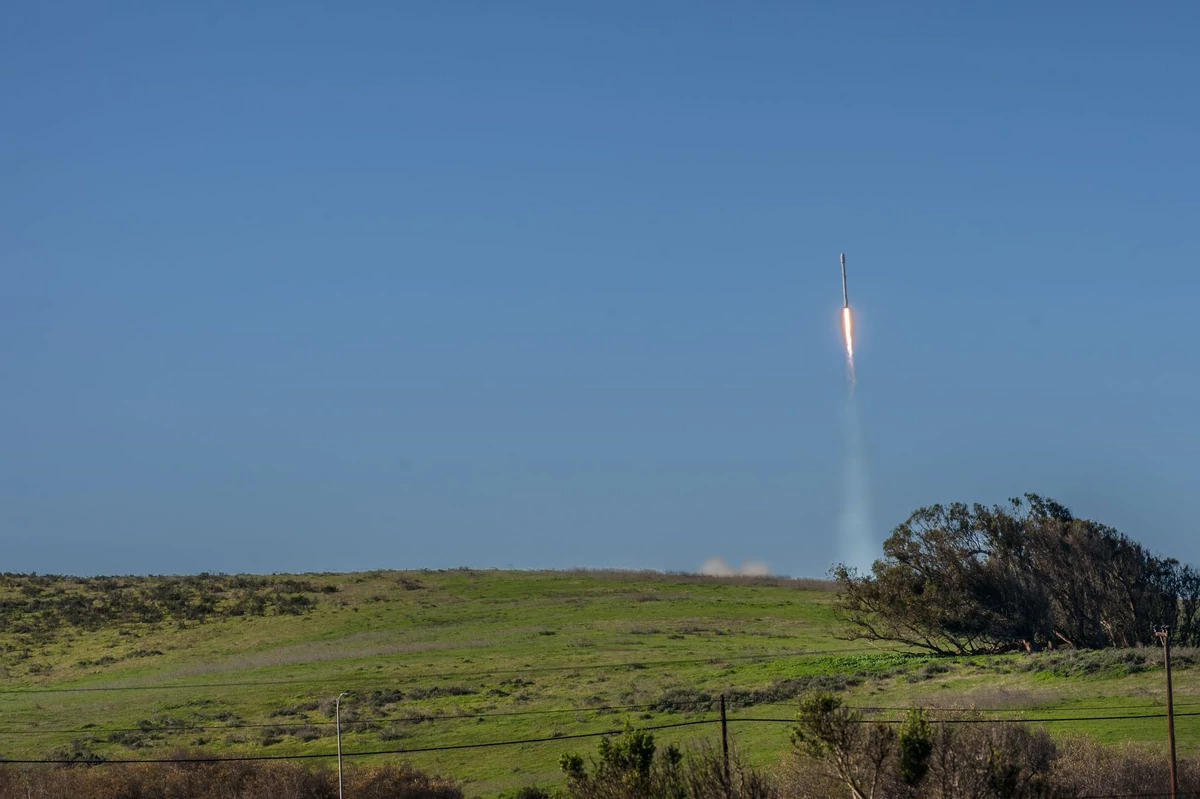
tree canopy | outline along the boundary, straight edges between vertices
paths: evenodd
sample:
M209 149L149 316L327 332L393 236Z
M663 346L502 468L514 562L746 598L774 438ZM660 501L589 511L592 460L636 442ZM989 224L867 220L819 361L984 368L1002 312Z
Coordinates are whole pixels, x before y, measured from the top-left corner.
M1029 651L1061 645L1079 648L1128 647L1155 643L1155 626L1169 625L1175 643L1200 645L1200 575L1192 567L1156 555L1113 528L1094 521L1077 518L1065 506L1036 494L1027 494L1002 507L959 503L922 507L894 529L883 545L883 555L865 575L839 564L832 572L840 587L836 608L849 637L898 642L944 654L986 654L1024 649Z

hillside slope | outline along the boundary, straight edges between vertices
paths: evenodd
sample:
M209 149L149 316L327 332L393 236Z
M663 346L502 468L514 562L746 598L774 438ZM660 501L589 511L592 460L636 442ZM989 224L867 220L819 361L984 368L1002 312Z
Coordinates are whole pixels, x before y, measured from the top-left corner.
M1029 717L1146 716L1053 724L1051 729L1089 732L1107 740L1163 740L1162 679L1154 651L947 659L892 652L836 638L830 585L816 581L602 572L521 572L452 570L257 577L240 576L67 578L7 575L0 580L0 756L7 758L132 758L162 756L178 747L201 747L221 754L284 755L333 753L333 697L349 690L342 709L345 752L410 750L528 739L551 739L518 745L410 753L413 764L467 780L471 792L485 795L531 782L556 780L559 754L594 749L595 740L567 738L633 723L653 726L714 718L715 696L726 694L731 718L790 718L793 697L811 686L846 691L855 703L896 709L912 703L971 706ZM752 762L776 762L788 749L787 723L732 723L734 744ZM1189 652L1182 652L1175 687L1181 714L1196 709L1200 690ZM662 740L713 741L715 726L701 725L662 730ZM1185 752L1200 748L1200 723L1181 715L1176 729Z

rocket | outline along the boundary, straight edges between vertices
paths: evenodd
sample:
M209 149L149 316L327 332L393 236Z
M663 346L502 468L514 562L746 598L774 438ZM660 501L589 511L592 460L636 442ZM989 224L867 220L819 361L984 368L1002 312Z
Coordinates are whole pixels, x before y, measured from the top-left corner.
M846 274L845 254L841 253L841 263L843 294L842 326L846 345L848 374L852 391L855 382L853 360L853 326L851 310L849 307Z
M843 291L844 309L848 309L848 299L846 275L846 265L845 254L841 253L840 262L841 260L841 268Z

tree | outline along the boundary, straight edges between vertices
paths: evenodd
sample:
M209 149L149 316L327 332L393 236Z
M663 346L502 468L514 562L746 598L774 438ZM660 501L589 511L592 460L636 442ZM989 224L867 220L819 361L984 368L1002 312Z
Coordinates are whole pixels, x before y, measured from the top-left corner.
M832 571L841 591L835 607L851 638L895 641L941 654L989 654L1022 649L1026 651L1063 644L1079 648L1152 644L1153 626L1181 620L1176 639L1188 643L1200 636L1200 577L1174 560L1160 558L1109 526L1075 517L1065 506L1036 494L1027 494L1003 506L954 504L922 507L894 529L883 545L883 555L865 576L840 565Z
M683 753L674 745L669 745L656 762L656 747L653 734L643 730L637 730L627 722L624 731L617 737L603 736L600 741L592 773L588 773L583 757L575 753L565 753L559 760L560 769L566 774L569 788L573 796L590 797L640 797L661 796L665 799L683 795L678 773Z
M1200 574L1190 566L1182 566L1177 573L1176 593L1178 597L1178 609L1174 629L1174 634L1180 646L1200 646Z
M896 732L888 725L866 722L858 712L848 707L841 699L826 693L815 693L801 699L798 721L792 732L793 745L817 761L830 764L836 777L849 789L854 799L867 799L887 795L886 765L891 757L896 741Z
M930 766L929 760L933 750L933 730L928 717L928 713L922 709L914 707L909 712L900 728L898 735L899 767L899 776L902 783L911 789L917 787L928 773Z

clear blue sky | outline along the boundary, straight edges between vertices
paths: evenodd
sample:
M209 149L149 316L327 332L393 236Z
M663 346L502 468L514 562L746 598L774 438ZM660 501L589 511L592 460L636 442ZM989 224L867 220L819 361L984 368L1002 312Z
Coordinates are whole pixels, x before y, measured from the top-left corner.
M839 252L847 251L858 332L859 399L877 538L921 504L1043 492L1168 554L1200 562L1195 305L1200 292L1199 7L1192 3L859 4L535 3L63 3L23 3L6 10L0 49L0 570L92 573L304 570L431 566L628 566L692 570L710 556L763 560L779 573L822 574L835 557L843 459Z

